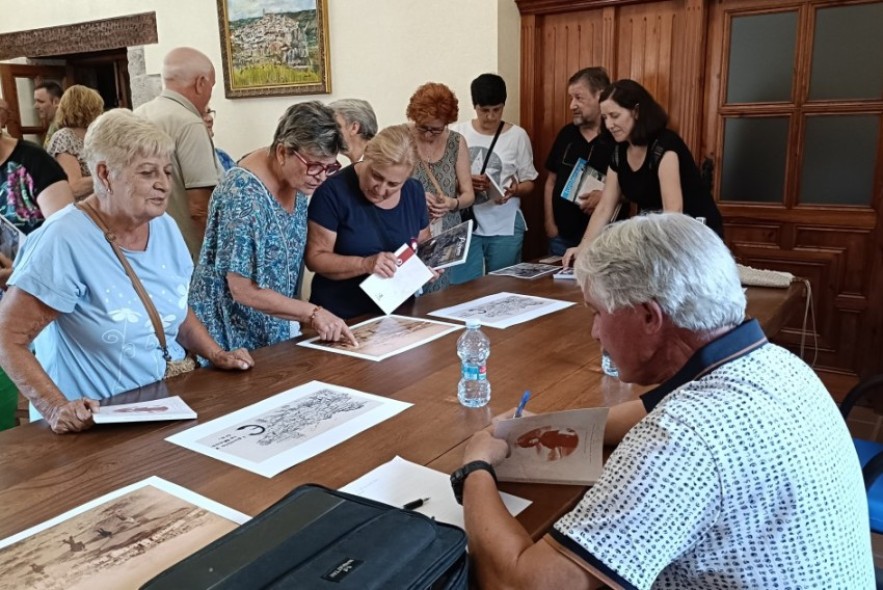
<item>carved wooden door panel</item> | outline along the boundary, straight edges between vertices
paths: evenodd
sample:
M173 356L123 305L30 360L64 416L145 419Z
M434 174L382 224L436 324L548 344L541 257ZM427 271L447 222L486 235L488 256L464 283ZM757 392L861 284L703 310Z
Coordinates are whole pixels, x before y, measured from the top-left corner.
M714 191L725 220L727 241L741 261L752 266L784 270L810 280L815 301L816 327L807 330L819 340L816 368L834 390L854 376L883 371L883 277L881 218L883 173L883 40L878 29L883 20L883 2L720 0L709 5L706 104L702 151L714 165ZM800 342L802 317L780 335L793 350Z

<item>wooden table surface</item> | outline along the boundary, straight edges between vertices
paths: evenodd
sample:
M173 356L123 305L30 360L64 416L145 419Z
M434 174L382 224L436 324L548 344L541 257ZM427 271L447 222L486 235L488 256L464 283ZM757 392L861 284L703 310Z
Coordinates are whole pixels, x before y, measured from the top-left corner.
M151 476L159 476L250 515L256 515L301 483L316 482L337 489L396 456L447 472L459 467L463 445L472 433L488 425L492 416L515 406L526 388L534 393L528 409L535 412L608 405L630 400L643 391L601 374L599 346L590 337L589 316L576 283L546 277L531 281L502 277L488 277L421 298L399 310L399 314L425 316L429 311L497 292L510 291L579 302L570 308L503 330L485 328L493 347L487 368L493 396L488 407L470 410L459 405L456 395L460 364L455 351L459 331L379 363L305 348L288 341L253 352L256 368L243 374L204 369L125 394L127 402L179 394L198 414L200 424L315 379L412 403L413 407L313 458L269 479L166 442L164 438L193 426L193 421L100 426L76 435L53 435L42 421L0 432L0 539L9 536L109 492ZM518 519L537 538L582 495L583 487L528 484L504 484L502 488L534 502ZM749 315L758 318L772 336L801 307L802 287L794 285L788 290L753 288L749 290Z

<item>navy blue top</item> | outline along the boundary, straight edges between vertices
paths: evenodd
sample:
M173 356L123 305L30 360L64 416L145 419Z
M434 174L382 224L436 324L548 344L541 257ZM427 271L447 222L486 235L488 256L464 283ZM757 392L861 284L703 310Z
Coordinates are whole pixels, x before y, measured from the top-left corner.
M402 244L411 243L429 223L424 190L417 180L410 178L402 185L399 204L390 210L382 209L367 199L359 186L354 164L327 180L316 190L309 203L308 219L337 234L333 253L345 256L367 257L382 252L395 252ZM310 302L325 308L344 319L382 311L358 286L368 275L362 275L348 279L335 280L316 273L313 279Z

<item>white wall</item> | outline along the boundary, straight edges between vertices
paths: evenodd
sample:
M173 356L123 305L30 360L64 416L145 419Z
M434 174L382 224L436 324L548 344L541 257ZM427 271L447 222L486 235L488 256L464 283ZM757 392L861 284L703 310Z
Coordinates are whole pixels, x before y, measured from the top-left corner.
M144 47L147 73L159 73L163 55L174 46L188 45L200 49L212 59L220 73L212 104L217 113L215 128L216 143L236 157L270 142L278 118L290 103L311 98L327 101L347 97L364 98L373 104L381 126L402 122L408 99L417 86L429 80L447 83L460 99L460 119L468 119L473 115L468 83L479 73L498 72L506 78L510 96L506 119L518 121L519 22L515 0L328 0L332 95L226 99L220 74L221 56L216 0L121 0L57 1L28 3L25 11L20 0L0 0L0 33L116 17L148 11L156 11L159 44Z

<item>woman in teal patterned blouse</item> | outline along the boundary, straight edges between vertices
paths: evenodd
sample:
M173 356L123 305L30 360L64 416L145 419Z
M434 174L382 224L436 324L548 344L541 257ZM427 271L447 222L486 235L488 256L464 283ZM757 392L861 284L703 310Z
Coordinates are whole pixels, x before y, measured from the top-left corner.
M326 178L341 169L336 158L344 143L332 109L313 101L290 106L280 120L271 145L248 154L233 168L227 172L212 194L206 233L198 264L194 271L189 298L191 307L220 345L253 349L283 341L299 334L300 324L309 325L323 340L355 340L345 322L328 311L297 298L307 231L307 199Z

